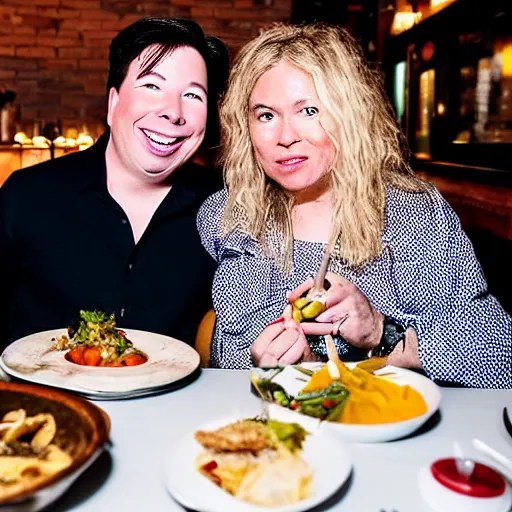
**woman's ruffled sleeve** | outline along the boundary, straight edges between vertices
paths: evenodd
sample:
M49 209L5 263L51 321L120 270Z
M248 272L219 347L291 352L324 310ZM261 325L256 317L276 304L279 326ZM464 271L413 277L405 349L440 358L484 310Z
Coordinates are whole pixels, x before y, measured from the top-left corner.
M226 191L222 191L210 197L202 206L198 215L198 229L204 246L218 264L213 282L212 293L213 304L216 315L216 321L211 350L211 367L244 369L252 367L250 351L251 344L267 325L270 319L279 317L286 304L286 289L275 285L279 279L275 266L269 258L263 256L260 245L246 233L237 230L221 237L221 223L227 197Z
M196 222L202 244L211 256L218 262L219 260L218 254L221 241L220 235L225 206L227 201L227 191L224 189L208 197L201 206L198 212Z
M459 218L437 190L428 193L428 208L419 208L411 217L413 221L409 224L402 220L410 237L397 252L395 274L398 291L402 304L403 320L415 329L418 339L420 360L423 368L431 378L470 387L495 388L512 388L512 320L495 297L489 294L485 277L468 238L461 228ZM414 217L422 219L415 222Z

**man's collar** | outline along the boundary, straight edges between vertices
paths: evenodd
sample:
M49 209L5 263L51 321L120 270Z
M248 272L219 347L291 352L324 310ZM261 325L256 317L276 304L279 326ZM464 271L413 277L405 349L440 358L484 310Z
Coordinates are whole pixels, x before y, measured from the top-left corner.
M88 161L81 167L82 175L80 178L80 188L82 191L103 186L106 186L106 161L105 156L107 147L110 137L110 130L108 129L105 133L101 135L95 143L89 148L84 151L84 156Z

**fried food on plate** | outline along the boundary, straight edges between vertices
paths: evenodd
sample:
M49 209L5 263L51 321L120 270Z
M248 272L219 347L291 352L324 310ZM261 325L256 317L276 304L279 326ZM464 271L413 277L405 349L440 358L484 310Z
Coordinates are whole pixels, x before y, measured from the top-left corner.
M261 506L274 507L294 504L309 496L313 474L311 469L301 456L302 448L307 432L297 424L282 423L274 420L263 421L256 419L247 419L235 422L210 432L202 431L195 432L195 439L206 449L198 455L196 462L199 471L223 489L241 499Z

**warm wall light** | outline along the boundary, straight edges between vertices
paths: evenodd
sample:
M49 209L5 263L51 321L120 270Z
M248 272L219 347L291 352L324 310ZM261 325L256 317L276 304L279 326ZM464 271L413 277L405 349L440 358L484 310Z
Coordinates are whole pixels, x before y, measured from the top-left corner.
M430 2L431 8L439 8L437 7L442 6L445 4L451 3L456 0L431 0Z
M32 138L32 144L37 147L44 148L49 148L51 143L50 142L46 137L42 136L36 136Z
M60 136L53 140L53 143L56 148L67 149L71 149L76 147L77 145L77 141L73 138L67 138L63 136Z
M32 140L23 132L17 132L14 137L14 142L15 142L22 145L27 145L32 144Z
M437 111L438 115L444 115L446 109L444 104L440 102L437 105Z
M409 29L419 22L421 18L422 14L418 12L396 12L393 21L391 29L391 34L396 35L401 33Z
M78 137L76 141L79 146L79 149L82 150L86 149L91 146L94 142L94 141L90 135L83 133L81 133Z
M512 77L512 42L507 42L504 46L502 52L502 76L508 78Z

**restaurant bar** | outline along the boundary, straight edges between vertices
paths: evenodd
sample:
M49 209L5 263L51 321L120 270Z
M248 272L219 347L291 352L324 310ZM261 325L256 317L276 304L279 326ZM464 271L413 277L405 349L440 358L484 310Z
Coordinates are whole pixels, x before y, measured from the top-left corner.
M511 165L509 156L512 147L511 102L512 50L511 9L507 2L493 1L459 1L453 2L419 2L404 5L395 15L383 48L383 65L386 75L387 93L392 100L398 118L409 142L416 173L436 184L458 214L474 245L487 276L490 288L510 311L511 299L503 278L508 272L512 237Z

